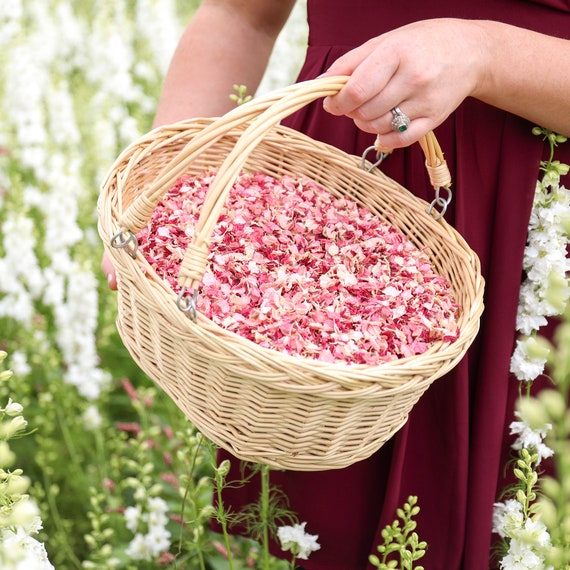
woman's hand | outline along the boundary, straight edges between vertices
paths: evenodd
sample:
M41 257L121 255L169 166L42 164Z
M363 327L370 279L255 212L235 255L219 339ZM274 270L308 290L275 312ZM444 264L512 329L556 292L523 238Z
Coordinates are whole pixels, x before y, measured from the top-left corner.
M352 118L360 129L380 135L380 141L386 147L395 148L409 145L444 121L466 97L474 93L485 71L486 53L484 28L478 22L452 19L439 19L417 22L376 37L338 59L327 71L326 75L350 75L348 82L338 94L325 99L323 108L335 115L346 115ZM410 118L410 127L404 132L393 132L391 125L393 115L391 111L396 106Z
M102 272L106 276L109 286L110 290L116 290L117 288L116 273L111 261L106 253L104 253L102 258L101 267Z
M410 24L377 37L339 58L327 71L327 75L347 75L351 77L339 94L325 99L324 108L333 114L350 116L362 130L378 134L382 145L388 148L408 146L443 122L467 96L471 96L561 134L570 136L570 75L566 71L570 65L570 40L547 35L499 22L483 20L434 19ZM396 106L411 119L410 127L404 132L392 132L392 109Z

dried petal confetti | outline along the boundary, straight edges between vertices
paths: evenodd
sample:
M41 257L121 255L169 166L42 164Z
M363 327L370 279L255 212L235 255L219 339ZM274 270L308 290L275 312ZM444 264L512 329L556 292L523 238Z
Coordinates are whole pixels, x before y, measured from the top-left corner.
M332 362L342 362L374 365L400 358L421 354L438 341L454 342L460 334L456 322L459 309L447 280L436 274L425 252L419 250L397 229L351 199L335 197L311 179L286 176L279 179L260 173L242 173L232 188L212 236L208 269L203 278L197 304L198 310L215 323L262 346L292 355ZM215 173L211 172L198 176L181 177L158 205L148 225L138 235L140 250L158 275L178 293L178 271L186 249L192 237L204 199Z

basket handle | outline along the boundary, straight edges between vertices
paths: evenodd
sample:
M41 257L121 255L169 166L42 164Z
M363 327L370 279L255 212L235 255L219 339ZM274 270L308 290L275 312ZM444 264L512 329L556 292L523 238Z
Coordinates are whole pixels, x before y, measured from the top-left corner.
M152 184L141 193L119 217L120 235L125 232L131 236L141 230L150 218L158 202L201 152L213 145L231 129L250 122L237 141L234 147L221 164L205 198L192 241L188 247L180 267L178 282L182 289L182 297L188 289L196 292L206 269L210 246L210 239L227 197L250 153L262 140L266 132L286 117L317 99L338 93L349 78L345 76L330 76L302 82L272 92L241 105L210 123L183 148L178 155L167 164ZM449 186L450 178L440 145L431 131L419 141L426 158L426 167L434 187ZM194 312L196 302L190 302L189 312Z
M184 174L188 167L199 154L213 145L231 129L237 127L269 110L273 113L275 103L289 96L298 100L298 104L270 124L269 128L289 114L318 98L336 94L348 80L347 75L346 76L324 77L295 84L266 94L237 107L204 127L197 136L193 137L172 161L166 165L150 186L140 193L119 218L120 233L136 234L146 225L157 205L168 189ZM451 186L451 178L439 144L433 132L431 131L418 141L426 157L426 168L434 188L447 187ZM389 153L393 150L382 147L377 139L376 151Z
M207 125L183 147L177 155L162 170L154 181L138 195L119 217L118 222L122 232L136 234L146 225L161 198L165 195L167 191L181 176L185 174L190 164L205 150L211 147L230 130L258 117L264 112L273 108L274 104L291 94L295 95L299 91L307 91L307 100L303 99L298 108L302 107L311 101L320 97L337 94L348 78L346 77L334 77L332 81L325 82L321 80L307 81L291 85L256 98L235 108ZM150 134L169 126L162 126L156 128ZM280 120L276 119L268 128ZM188 123L192 123L194 119L189 119ZM294 111L289 111L284 117Z
M438 141L433 131L430 131L417 141L422 149L426 158L425 164L431 184L436 190L440 188L449 188L451 185L451 175ZM369 149L374 149L377 153L387 155L392 153L394 149L383 146L378 136L373 146ZM374 164L378 165L381 161Z
M284 118L316 99L337 93L346 82L347 77L324 77L300 83L259 100L255 105L255 112L265 109L244 131L227 157L219 168L216 176L210 187L203 205L192 242L189 244L179 271L179 284L183 289L196 291L205 272L209 253L210 239L227 197L249 154L262 140L266 132ZM448 186L451 182L440 145L431 131L421 139L420 144L426 156L426 166L435 187ZM238 108L216 121L214 125L226 124L235 121L235 116L243 113L251 116L249 109ZM248 107L252 102L242 105Z

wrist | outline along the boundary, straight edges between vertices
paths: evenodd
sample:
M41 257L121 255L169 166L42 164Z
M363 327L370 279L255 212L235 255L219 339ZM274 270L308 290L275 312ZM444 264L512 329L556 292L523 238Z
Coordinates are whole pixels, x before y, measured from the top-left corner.
M497 60L497 55L499 48L497 44L501 33L501 25L496 22L488 21L471 21L473 49L474 53L473 60L473 82L470 94L473 97L484 101L493 91L494 80L494 65Z

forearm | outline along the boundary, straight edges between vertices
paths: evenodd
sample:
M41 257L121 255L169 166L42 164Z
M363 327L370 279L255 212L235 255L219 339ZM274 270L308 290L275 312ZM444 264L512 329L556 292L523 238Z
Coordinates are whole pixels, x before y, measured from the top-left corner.
M220 116L236 105L230 99L234 84L245 84L249 93L254 93L263 75L277 35L287 17L294 2L290 0L248 0L249 3L236 1L204 1L189 24L180 41L171 62L166 78L154 121L155 126L197 116Z
M494 22L479 22L485 43L484 53L485 60L484 71L473 93L476 98L525 118L539 125L550 129L558 133L570 136L570 40L565 40Z

